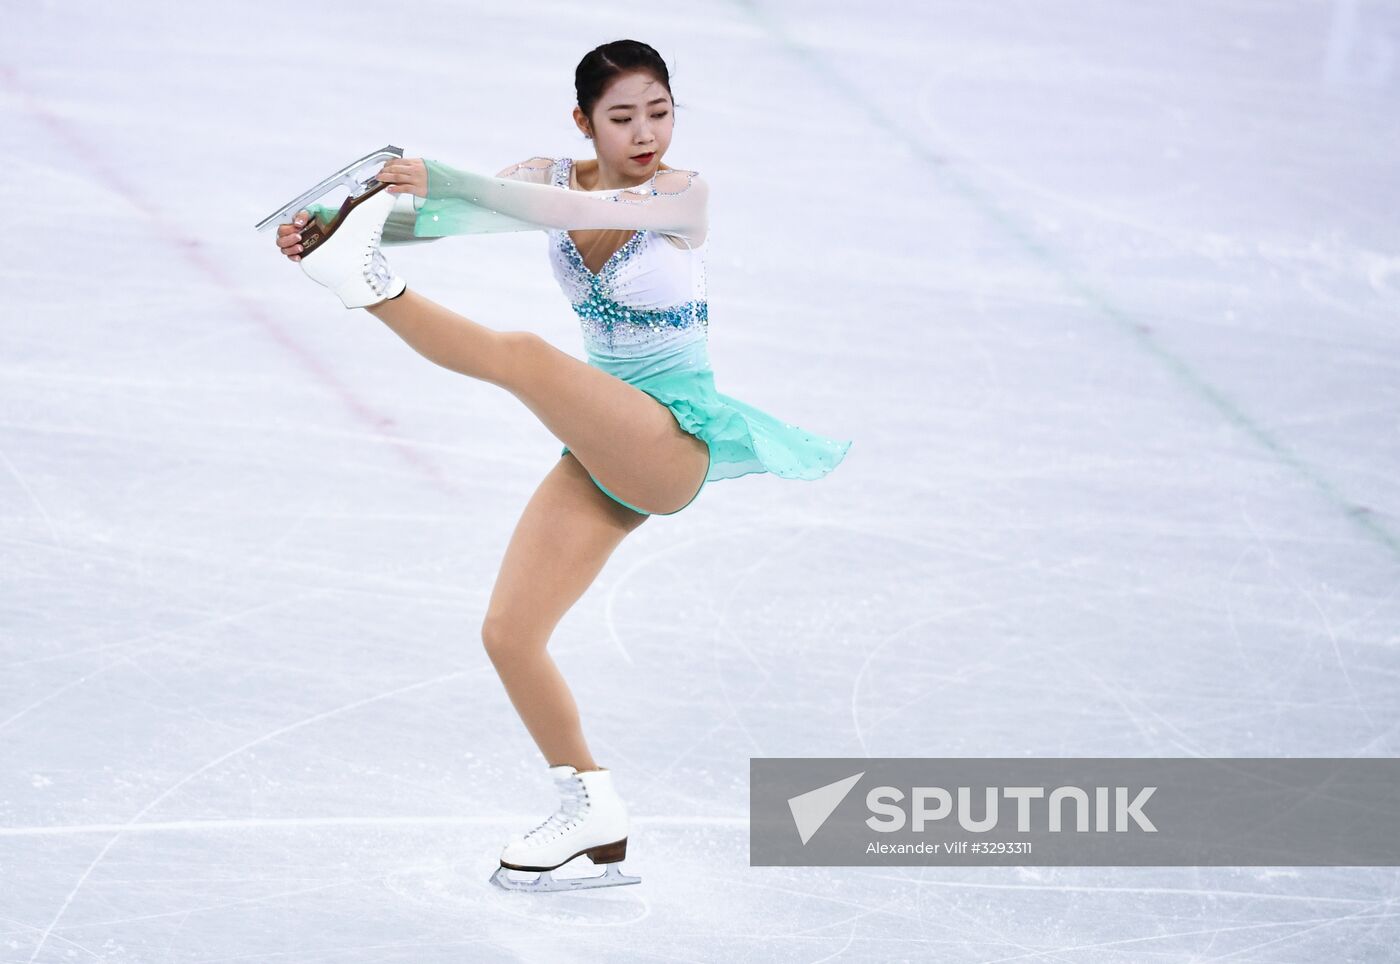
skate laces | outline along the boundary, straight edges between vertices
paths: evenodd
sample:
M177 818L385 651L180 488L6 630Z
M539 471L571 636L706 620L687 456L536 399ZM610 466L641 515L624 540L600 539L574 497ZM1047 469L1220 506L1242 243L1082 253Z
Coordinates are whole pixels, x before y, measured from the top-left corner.
M377 289L381 289L388 285L393 275L386 259L377 247L374 250L366 270L366 276Z
M523 840L532 841L538 838L547 838L567 828L582 814L586 797L586 789L580 779L573 778L560 786L563 800L559 809L538 826L524 835Z
M376 293L381 293L386 290L388 285L392 279L392 270L389 265L379 246L383 228L382 225L374 232L362 263L362 268L365 279Z

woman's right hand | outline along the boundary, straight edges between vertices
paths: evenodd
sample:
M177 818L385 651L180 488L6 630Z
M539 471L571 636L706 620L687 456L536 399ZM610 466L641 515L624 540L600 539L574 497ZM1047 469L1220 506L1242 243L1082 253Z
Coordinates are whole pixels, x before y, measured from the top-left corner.
M304 209L295 214L294 224L284 224L279 226L276 240L279 247L288 258L293 261L301 260L300 254L302 250L301 241L301 230L309 221L311 216L308 210Z

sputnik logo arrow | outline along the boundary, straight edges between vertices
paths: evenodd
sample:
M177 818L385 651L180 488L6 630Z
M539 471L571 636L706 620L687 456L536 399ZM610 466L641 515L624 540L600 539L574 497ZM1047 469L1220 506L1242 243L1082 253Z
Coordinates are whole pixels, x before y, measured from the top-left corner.
M788 799L789 808L804 846L821 827L863 775L865 770L854 775Z

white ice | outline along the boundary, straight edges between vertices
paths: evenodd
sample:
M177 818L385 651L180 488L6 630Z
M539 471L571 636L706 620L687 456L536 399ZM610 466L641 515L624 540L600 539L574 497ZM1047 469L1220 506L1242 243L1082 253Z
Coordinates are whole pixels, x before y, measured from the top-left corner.
M13 3L0 33L0 110L9 228L0 268L0 962L826 961L1367 961L1393 959L1400 936L1394 868L767 868L748 865L748 765L753 756L1395 756L1400 749L1400 9L1377 0L997 3L375 4ZM710 349L720 390L853 445L845 464L815 484L760 476L711 483L693 506L629 536L550 643L580 705L595 757L613 769L634 816L626 889L547 897L501 894L486 885L505 839L555 808L543 764L480 646L479 625L512 526L561 446L512 395L427 364L366 312L349 312L280 257L253 222L333 168L385 143L483 171L538 154L593 156L570 122L574 64L596 43L645 39L670 59L680 112L668 162L702 170L711 182ZM412 286L487 325L536 331L582 358L578 326L549 274L542 234L464 237L388 253Z

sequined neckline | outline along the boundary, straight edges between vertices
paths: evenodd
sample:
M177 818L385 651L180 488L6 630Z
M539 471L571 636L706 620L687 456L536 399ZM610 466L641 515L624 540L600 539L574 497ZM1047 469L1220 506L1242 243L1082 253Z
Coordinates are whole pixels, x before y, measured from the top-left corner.
M621 246L607 259L596 273L589 269L581 252L568 230L562 230L563 242L571 252L576 263L592 282L601 280L617 262L624 260L631 255L644 239L645 229L636 229L625 243ZM561 158L563 163L555 183L567 190L573 190L570 186L570 174L573 158Z

